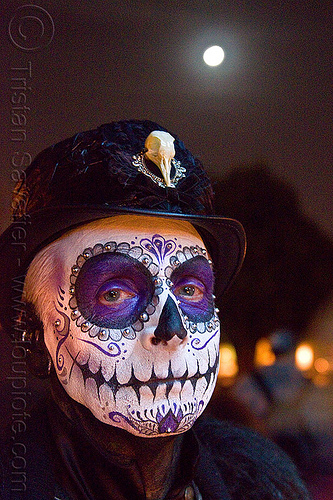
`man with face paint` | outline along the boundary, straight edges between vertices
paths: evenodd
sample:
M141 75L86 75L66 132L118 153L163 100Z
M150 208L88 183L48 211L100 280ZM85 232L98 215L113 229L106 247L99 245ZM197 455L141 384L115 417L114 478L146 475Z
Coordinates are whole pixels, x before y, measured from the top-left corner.
M29 444L25 458L33 481L27 484L26 498L144 500L217 499L308 499L307 494L292 465L284 455L270 443L244 429L235 429L230 425L199 419L213 392L218 371L220 326L214 293L222 293L229 285L241 266L245 250L245 235L238 221L213 216L211 186L202 166L176 137L157 124L147 121L124 121L104 125L95 130L78 134L42 152L26 171L14 192L14 222L1 238L2 255L7 255L1 266L4 296L0 311L2 324L12 329L15 340L26 347L31 370L40 376L49 376L51 397L42 403L32 416L28 430ZM25 273L21 311L12 313L12 280ZM28 220L21 247L13 244L13 230Z

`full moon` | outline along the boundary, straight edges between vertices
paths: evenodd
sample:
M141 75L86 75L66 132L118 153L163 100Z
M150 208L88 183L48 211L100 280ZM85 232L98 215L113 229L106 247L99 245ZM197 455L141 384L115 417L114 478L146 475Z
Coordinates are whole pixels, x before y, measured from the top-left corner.
M222 63L222 62L224 58L224 53L223 49L219 46L211 46L204 52L203 57L205 63L210 66L217 66Z

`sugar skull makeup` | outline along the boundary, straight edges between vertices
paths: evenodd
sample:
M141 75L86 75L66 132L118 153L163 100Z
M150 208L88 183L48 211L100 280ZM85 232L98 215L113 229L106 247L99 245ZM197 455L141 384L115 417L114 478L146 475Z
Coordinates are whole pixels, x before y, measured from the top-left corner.
M96 221L71 231L41 251L31 264L26 281L27 299L35 303L44 325L45 342L50 353L59 379L67 393L75 400L84 405L102 422L122 428L136 435L151 437L183 432L192 426L207 404L214 389L218 367L219 337L219 322L214 305L214 279L211 261L201 238L190 223L157 218L125 215Z

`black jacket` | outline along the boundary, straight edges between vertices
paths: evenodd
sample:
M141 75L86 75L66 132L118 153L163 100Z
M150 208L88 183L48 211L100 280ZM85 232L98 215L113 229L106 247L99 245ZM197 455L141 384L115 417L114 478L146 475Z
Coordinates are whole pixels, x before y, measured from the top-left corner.
M36 500L145 500L144 491L138 482L129 482L124 478L135 477L135 464L130 461L120 464L115 452L111 458L92 441L81 426L78 418L75 423L65 415L54 402L44 401L37 405L36 409L29 418L29 423L24 433L15 433L9 428L7 435L7 446L2 446L2 474L1 497L5 500L19 500L23 499ZM168 500L183 499L186 485L194 485L195 491L201 492L195 498L206 500L305 500L310 498L294 466L282 451L269 441L246 428L238 428L228 423L200 417L191 431L185 432L179 463L179 474L177 488L172 488ZM86 468L89 463L94 466Z

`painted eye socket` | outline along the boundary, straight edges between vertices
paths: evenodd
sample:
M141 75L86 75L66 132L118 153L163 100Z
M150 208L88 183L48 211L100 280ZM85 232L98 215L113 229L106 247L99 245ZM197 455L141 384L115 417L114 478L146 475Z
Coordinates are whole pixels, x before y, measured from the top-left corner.
M185 315L193 322L205 322L210 320L214 313L214 300L213 296L214 282L214 277L213 272L206 258L202 256L198 256L184 262L175 269L171 276L171 280L174 284L172 290L179 301L179 305Z
M77 277L75 285L75 294L78 308L84 318L99 327L119 329L132 325L144 311L151 300L154 292L154 286L151 274L142 263L129 256L114 252L116 253L104 253L91 258L84 263Z

